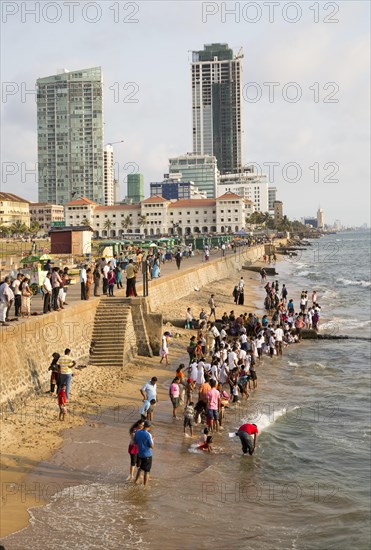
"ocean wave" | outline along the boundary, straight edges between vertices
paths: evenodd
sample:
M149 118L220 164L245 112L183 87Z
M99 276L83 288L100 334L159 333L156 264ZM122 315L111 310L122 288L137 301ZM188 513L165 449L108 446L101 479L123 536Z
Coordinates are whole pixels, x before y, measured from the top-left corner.
M295 406L291 408L283 408L278 410L274 410L270 413L266 413L258 414L255 421L251 416L247 418L242 418L240 423L254 422L257 426L260 433L265 430L271 426L280 418L290 413L299 408L299 406Z
M361 328L371 323L371 320L360 320L356 318L346 318L336 317L329 321L320 324L320 329L328 331L334 334L337 333L340 327L355 328Z
M358 281L359 280L354 280L342 278L336 280L336 282L342 285L347 286L359 286L367 288L371 287L371 282L369 281L362 280Z
M6 547L11 550L17 548L44 548L46 539L48 550L59 550L61 543L61 536L65 546L85 550L101 546L103 540L105 548L143 548L148 547L136 529L141 519L146 519L139 508L128 502L127 497L134 491L138 491L137 487L126 483L109 485L96 483L72 486L63 489L50 497L50 502L44 506L29 509L30 519L30 525L21 531L6 537ZM121 540L125 536L125 543ZM82 520L77 522L76 517Z

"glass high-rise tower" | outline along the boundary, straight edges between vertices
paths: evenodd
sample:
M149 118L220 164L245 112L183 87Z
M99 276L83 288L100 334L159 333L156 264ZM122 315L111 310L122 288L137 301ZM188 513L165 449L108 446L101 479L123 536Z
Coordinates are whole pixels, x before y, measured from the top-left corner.
M37 79L37 101L39 201L57 204L64 204L69 201L83 196L97 203L105 204L104 190L103 115L103 84L101 68L95 67L71 72L65 71L59 74L43 78Z
M192 72L192 104L193 126L193 153L212 155L217 158L218 168L221 174L241 172L242 163L242 61L243 55L241 49L236 56L228 46L228 44L216 44L204 45L204 50L193 52L191 68Z

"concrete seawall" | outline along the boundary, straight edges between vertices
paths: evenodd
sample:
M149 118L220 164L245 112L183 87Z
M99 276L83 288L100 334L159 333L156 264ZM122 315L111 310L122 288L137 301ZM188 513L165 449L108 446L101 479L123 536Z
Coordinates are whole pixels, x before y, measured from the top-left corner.
M47 371L53 352L63 353L64 348L71 348L73 357L78 361L88 362L96 311L101 300L92 300L74 305L63 311L42 316L32 317L26 322L4 328L0 332L0 407L13 409L16 403L32 395L47 391L49 387L50 371ZM153 351L157 353L161 327L161 315L152 315L150 311L159 310L162 304L181 298L194 291L195 287L200 288L217 280L226 278L247 261L257 261L264 253L264 245L237 250L235 254L187 269L181 268L179 272L150 282L149 297L142 301L142 310L141 315L145 316L148 341ZM133 335L137 320L135 315L129 314L127 333ZM133 349L132 342L125 342L125 360L130 361ZM124 291L120 291L116 295L124 297Z

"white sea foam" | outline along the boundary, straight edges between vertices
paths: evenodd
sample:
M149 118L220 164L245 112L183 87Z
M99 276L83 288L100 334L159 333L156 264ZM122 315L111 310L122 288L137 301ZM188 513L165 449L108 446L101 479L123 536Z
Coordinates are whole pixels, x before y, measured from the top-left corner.
M265 430L274 424L278 419L287 414L289 414L293 411L299 408L299 405L291 408L284 408L277 410L277 411L273 408L271 413L262 413L259 417L254 423L257 425L259 432L261 432ZM241 418L241 424L245 422L251 422L251 418Z
M359 286L367 288L371 287L371 283L370 281L360 280L361 281L348 279L343 278L339 278L338 280L337 278L337 283L338 283L345 286Z
M288 361L288 366L293 367L298 367L299 365L298 363L294 362L292 362Z
M301 271L297 273L296 272L296 276L306 277L310 275L310 271L307 271L303 270L305 271Z

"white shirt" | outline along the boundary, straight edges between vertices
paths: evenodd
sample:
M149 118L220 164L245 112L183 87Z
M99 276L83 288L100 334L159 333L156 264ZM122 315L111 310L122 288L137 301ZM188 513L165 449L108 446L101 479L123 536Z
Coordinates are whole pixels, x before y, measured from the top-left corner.
M237 354L233 351L231 351L228 355L228 365L230 369L233 369L237 364Z
M239 359L245 360L247 354L246 351L241 349L239 352Z
M244 280L242 279L240 279L238 286L239 290L243 290L244 288Z
M247 342L247 336L246 334L242 334L240 337L241 343L243 344Z
M108 272L110 271L110 267L107 265L106 264L103 268L103 276L104 278L108 278Z
M282 328L277 328L275 332L275 337L277 342L282 342L283 338L283 333L284 335Z
M52 288L50 278L47 277L44 279L43 286L47 293L48 292L52 292Z
M15 279L12 284L12 288L15 296L17 295L21 295L19 288L21 281L17 279Z
M86 270L85 268L82 268L80 272L80 283L86 283L87 279Z

